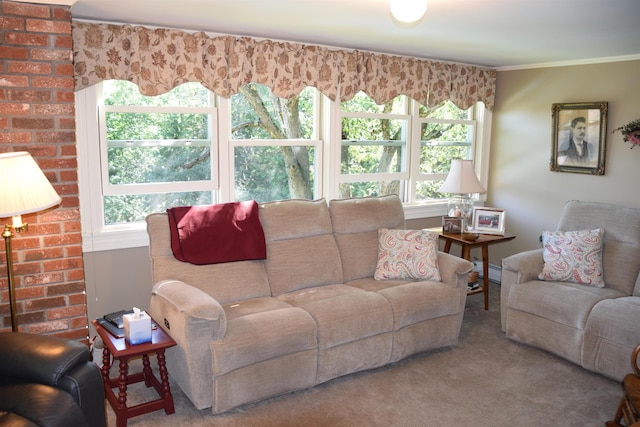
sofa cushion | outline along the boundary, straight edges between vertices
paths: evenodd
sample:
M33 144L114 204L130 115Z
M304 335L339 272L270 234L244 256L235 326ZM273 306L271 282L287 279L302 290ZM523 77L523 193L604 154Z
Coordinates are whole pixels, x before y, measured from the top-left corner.
M199 289L213 297L222 304L252 298L270 296L271 294L263 260L253 260L228 263L203 265L198 266L178 261L173 255L170 242L169 220L166 213L147 215L147 231L149 235L153 279L153 283L157 283L163 280L179 280Z
M394 319L394 332L406 326L418 323L427 320L459 313L463 310L460 300L460 290L439 282L427 281L401 281L397 280L379 281L371 278L354 280L346 284L365 290L377 292L388 300L392 308Z
M512 284L508 298L508 309L529 313L541 318L577 329L584 330L588 316L594 306L599 302L605 299L625 296L619 291L608 288L600 288L568 282L540 281L533 281L522 284Z
M279 296L278 299L303 309L309 313L317 324L318 342L319 349L325 349L391 331L393 327L393 316L391 307L385 298L374 292L368 292L345 285L337 284L305 289Z
M314 350L317 346L316 325L311 317L303 310L293 307L264 311L237 317L227 323L227 330L224 340L211 342L213 375L218 375L227 373L239 368L263 361L269 360L282 356L307 350Z
M543 232L542 237L544 266L539 276L540 280L551 280L572 282L600 287L604 287L605 283L603 278L602 255L604 230L599 228L594 230L562 231L551 232L547 231Z
M382 227L378 232L378 260L374 276L375 280L398 279L416 279L440 281L441 279L438 267L437 249L438 235L427 230L390 230Z
M333 237L331 222L328 208L324 200L311 201L307 200L287 200L278 202L264 203L260 209L260 215L267 243L267 259L265 263L272 295L275 296L296 290L320 285L340 283L342 279L342 269L339 252Z
M403 229L405 225L402 203L396 194L379 197L344 199L330 201L329 206L335 239L340 253L344 282L361 278L372 277L376 268L378 256L377 242L378 238L378 229L382 228L395 229Z

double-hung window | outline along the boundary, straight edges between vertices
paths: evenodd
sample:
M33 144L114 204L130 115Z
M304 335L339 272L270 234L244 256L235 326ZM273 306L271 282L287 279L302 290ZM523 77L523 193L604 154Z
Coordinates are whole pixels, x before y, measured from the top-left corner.
M405 96L399 96L384 105L377 105L367 94L359 93L346 103L331 102L310 86L291 99L279 99L269 88L255 83L246 85L228 99L218 97L198 83L183 84L163 95L152 97L141 96L135 84L124 81L106 81L76 93L79 175L84 251L93 251L147 245L144 218L150 213L163 211L172 206L206 204L248 200L266 201L293 198L326 199L398 194L404 202L406 219L444 215L446 195L438 191L447 176L452 158L473 159L481 181L486 182L488 155L489 116L480 103L464 111L447 102L430 109Z

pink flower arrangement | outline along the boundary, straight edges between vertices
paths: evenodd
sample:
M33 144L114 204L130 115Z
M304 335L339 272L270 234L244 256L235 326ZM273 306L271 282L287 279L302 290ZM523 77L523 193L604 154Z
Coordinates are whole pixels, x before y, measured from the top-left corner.
M636 146L640 146L640 119L637 119L625 125L617 128L613 130L613 132L620 131L623 135L623 141L631 143L631 150Z

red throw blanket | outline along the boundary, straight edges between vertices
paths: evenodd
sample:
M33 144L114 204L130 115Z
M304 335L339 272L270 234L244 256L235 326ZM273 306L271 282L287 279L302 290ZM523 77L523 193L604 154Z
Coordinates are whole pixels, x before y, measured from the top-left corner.
M264 232L259 219L258 204L253 201L201 206L192 206L176 207L167 209L171 236L171 246L175 258L181 261L199 265L266 258L266 248Z

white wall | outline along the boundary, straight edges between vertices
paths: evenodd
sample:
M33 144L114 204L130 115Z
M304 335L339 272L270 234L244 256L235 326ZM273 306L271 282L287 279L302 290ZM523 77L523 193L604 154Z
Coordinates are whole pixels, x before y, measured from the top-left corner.
M619 204L632 207L640 207L640 147L631 150L628 143L623 142L621 134L612 130L640 117L640 60L631 61L498 72L496 102L493 119L488 201L486 205L505 209L507 231L518 236L511 242L493 246L490 250L490 263L499 265L502 258L520 251L540 247L539 238L542 231L555 229L564 204L567 200L574 199ZM600 102L608 102L608 129L606 143L605 176L599 176L549 171L552 135L552 120L551 107L553 103Z

